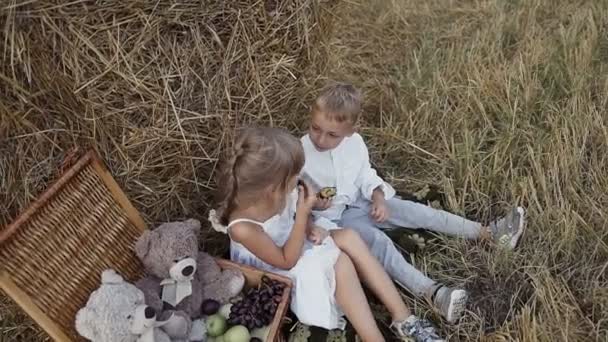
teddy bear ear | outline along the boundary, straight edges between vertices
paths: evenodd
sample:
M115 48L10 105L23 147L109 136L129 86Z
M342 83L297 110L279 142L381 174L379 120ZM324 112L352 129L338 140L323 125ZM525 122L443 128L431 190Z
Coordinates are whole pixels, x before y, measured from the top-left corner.
M147 255L150 248L150 244L152 239L152 232L149 230L145 230L143 234L140 236L136 242L135 247L135 252L139 259L143 260L146 256Z
M184 222L185 223L191 227L197 236L200 234L201 224L199 220L193 219L189 219Z
M124 280L121 275L118 274L115 270L111 269L107 269L102 272L101 279L101 283L104 284L119 284L123 282L124 282Z
M97 329L97 325L95 321L95 313L91 310L87 308L83 308L78 311L76 316L75 327L78 333L82 336L89 340L94 341L98 339L99 332Z

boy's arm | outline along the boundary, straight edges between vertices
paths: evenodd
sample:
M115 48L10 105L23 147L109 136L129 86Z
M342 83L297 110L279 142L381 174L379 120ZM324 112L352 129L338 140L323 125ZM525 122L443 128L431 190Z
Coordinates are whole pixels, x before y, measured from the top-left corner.
M385 199L391 199L395 194L395 190L380 177L377 174L376 170L372 168L369 159L369 153L367 147L361 138L359 157L361 160L361 166L356 183L360 189L362 194L367 200L374 201L374 197L381 196Z
M386 197L383 190L382 191L382 186L379 186L375 188L372 193L372 201L375 202L379 201L380 200L386 199Z

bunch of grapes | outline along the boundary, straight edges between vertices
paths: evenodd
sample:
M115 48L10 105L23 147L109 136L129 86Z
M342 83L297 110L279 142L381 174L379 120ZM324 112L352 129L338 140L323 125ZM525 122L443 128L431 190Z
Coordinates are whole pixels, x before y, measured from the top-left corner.
M262 276L262 281L259 287L249 289L245 294L244 298L232 305L229 316L228 323L232 325L242 325L246 327L250 330L263 327L271 323L282 297L286 285L281 282L273 280L266 276Z

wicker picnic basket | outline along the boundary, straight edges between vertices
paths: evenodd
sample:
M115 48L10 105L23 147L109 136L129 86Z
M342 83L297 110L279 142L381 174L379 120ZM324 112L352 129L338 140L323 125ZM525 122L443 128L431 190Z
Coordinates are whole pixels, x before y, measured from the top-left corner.
M84 340L75 332L74 321L77 311L84 306L91 292L99 286L101 273L104 269L113 268L129 281L133 281L142 276L142 266L132 249L135 241L146 227L143 219L125 195L94 151L90 151L73 163L51 187L25 210L16 220L0 232L0 288L20 306L23 310L56 341L77 341ZM287 287L270 328L268 341L284 341L280 328L288 307L291 281L287 278L221 259L216 259L222 268L238 268L243 272L249 286L257 285L264 274L286 283Z

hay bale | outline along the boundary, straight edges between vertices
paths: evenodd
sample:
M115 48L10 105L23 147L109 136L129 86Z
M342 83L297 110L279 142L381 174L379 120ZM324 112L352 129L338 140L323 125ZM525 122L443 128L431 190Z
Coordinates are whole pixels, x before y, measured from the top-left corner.
M252 123L284 125L292 120L302 86L299 77L309 61L310 49L316 38L319 5L316 0L262 1L128 1L116 0L67 2L54 0L26 1L13 0L0 6L0 57L0 230L33 200L56 176L65 153L74 146L97 148L119 183L149 224L195 216L204 222L211 199L218 152L231 137L235 127ZM3 300L0 306L0 315L3 321L0 337L10 330L9 338L36 339L18 318L2 314L16 309ZM207 234L205 248L221 252L226 249L225 238Z
M0 132L3 142L0 147L2 177L0 202L9 204L0 209L0 226L10 221L53 177L63 152L75 145L96 147L130 197L150 223L185 216L202 216L207 208L218 149L229 139L234 126L257 122L281 125L290 119L290 113L299 84L298 76L306 63L313 29L317 22L315 0L256 1L185 1L177 3L166 1L89 1L64 4L60 1L16 2L3 9L1 17L5 23L1 38L3 62L0 68Z

